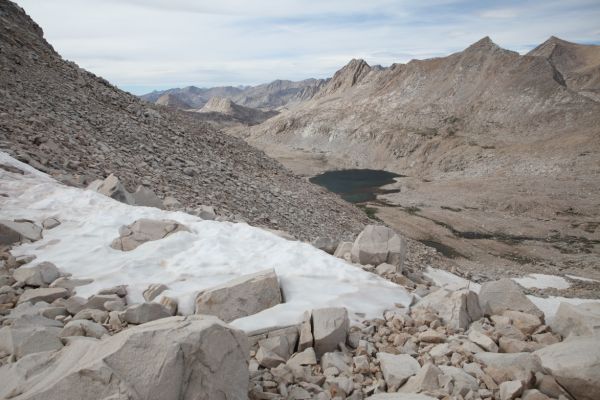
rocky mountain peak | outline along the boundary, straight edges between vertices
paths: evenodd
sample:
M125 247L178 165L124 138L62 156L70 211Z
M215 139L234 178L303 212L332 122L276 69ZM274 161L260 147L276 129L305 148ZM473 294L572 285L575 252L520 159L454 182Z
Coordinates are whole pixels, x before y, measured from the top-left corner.
M206 112L219 112L227 114L231 112L235 108L236 104L231 100L227 98L221 97L213 97L203 106L202 110Z
M192 107L189 104L177 96L172 93L165 93L158 98L155 103L159 105L162 105L173 108L188 109Z
M485 37L479 40L471 45L466 49L465 48L464 52L487 51L500 49L500 46L493 42L491 38L489 36L485 36Z
M331 80L318 94L319 97L331 94L338 91L343 90L356 85L358 83L372 70L368 63L362 59L353 59L341 69L336 72Z

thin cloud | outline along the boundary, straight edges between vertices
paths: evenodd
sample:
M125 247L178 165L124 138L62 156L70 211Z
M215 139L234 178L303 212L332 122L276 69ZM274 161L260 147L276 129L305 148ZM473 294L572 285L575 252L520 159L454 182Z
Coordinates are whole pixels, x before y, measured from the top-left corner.
M600 43L597 21L600 17L600 4L597 0L549 1L489 1L437 0L430 2L416 2L405 0L254 0L222 0L215 2L188 0L49 0L16 0L42 26L47 39L62 56L130 91L140 93L156 88L193 85L204 86L260 84L277 79L327 78L353 58L363 58L372 65L382 65L449 54L463 49L484 36L490 36L498 45L524 53L552 35L576 42Z

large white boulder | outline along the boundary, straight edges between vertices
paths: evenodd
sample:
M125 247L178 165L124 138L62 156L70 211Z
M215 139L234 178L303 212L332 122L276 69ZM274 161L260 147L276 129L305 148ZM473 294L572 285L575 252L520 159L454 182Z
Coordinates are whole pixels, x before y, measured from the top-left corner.
M359 235L352 246L351 254L352 262L364 264L378 265L384 263L388 263L398 267L400 273L404 259L406 243L395 231L385 226L377 225L367 225Z
M120 232L120 237L113 240L111 247L118 250L127 251L133 250L143 243L150 241L159 240L180 231L190 231L187 227L173 220L153 220L142 218L129 225L121 227Z
M578 336L585 336L589 335L600 334L600 303L585 303L578 305L573 305L568 303L562 302L559 306L554 318L550 325L553 331L561 334L564 338L571 335Z
M519 311L537 316L543 320L544 316L543 312L525 296L520 286L511 279L506 278L495 281L487 282L482 285L479 294L479 298L480 306L484 314L489 315L500 315L507 310Z
M312 310L312 319L314 346L315 352L319 358L325 353L337 350L339 343L346 343L349 324L348 314L346 308L324 308Z
M103 340L84 338L75 340L58 352L30 356L0 368L0 398L14 397L20 400L96 400L119 399L176 400L209 399L236 400L247 399L249 376L247 359L249 350L246 335L242 332L229 327L215 317L207 316L191 316L187 317L172 317L131 328Z
M247 275L234 279L223 284L206 290L199 293L196 298L196 305L195 314L203 314L214 315L227 322L243 317L255 314L266 309L276 306L282 302L281 292L277 276L273 268L253 274Z
M456 291L452 291L444 289L440 289L422 298L416 305L415 308L429 308L435 311L446 325L454 329L467 329L471 322L479 320L483 315L480 308L477 293L466 289Z
M558 383L564 388L577 400L595 400L600 399L600 336L595 335L591 336L574 336L565 341L545 347L533 353L539 357L542 367L553 376Z

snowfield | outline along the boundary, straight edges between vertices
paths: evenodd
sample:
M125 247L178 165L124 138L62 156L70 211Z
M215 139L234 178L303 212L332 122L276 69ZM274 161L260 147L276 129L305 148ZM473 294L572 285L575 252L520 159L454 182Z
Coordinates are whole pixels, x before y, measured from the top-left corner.
M32 265L44 261L52 261L61 271L72 274L73 278L93 278L93 283L76 288L77 295L87 297L103 289L119 285L128 285L128 303L143 302L142 292L152 283L163 283L170 288L162 294L178 299L181 314L193 314L195 297L198 292L237 277L270 268L274 268L280 280L285 303L251 316L232 321L232 325L247 331L298 323L303 312L315 308L332 306L348 308L352 319L380 317L383 310L392 308L397 304L409 305L412 297L405 289L304 243L287 240L267 231L241 223L207 221L182 212L170 212L148 207L129 206L92 191L64 186L46 175L0 152L0 163L16 166L28 173L21 175L0 170L0 192L9 196L0 198L0 219L28 218L39 224L47 217L56 217L62 224L45 232L42 240L13 249L13 255L37 255ZM111 241L118 237L119 228L141 218L175 220L187 226L192 232L179 232L160 240L145 243L132 251L124 252L110 248Z

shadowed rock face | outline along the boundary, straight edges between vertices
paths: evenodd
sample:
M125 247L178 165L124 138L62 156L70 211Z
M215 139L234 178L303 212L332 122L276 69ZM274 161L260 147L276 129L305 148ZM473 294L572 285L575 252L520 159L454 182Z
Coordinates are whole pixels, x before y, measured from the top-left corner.
M194 207L201 204L218 206L223 215L239 215L248 222L287 231L300 238L351 236L359 231L366 220L363 213L334 196L294 176L277 162L240 140L216 131L200 121L197 113L184 113L152 105L114 87L104 80L62 59L43 38L41 29L14 3L3 0L0 4L0 93L0 146L18 159L54 176L77 174L82 185L114 173L130 193L143 182L161 198L173 196L185 207ZM193 171L188 175L182 174L184 170Z

